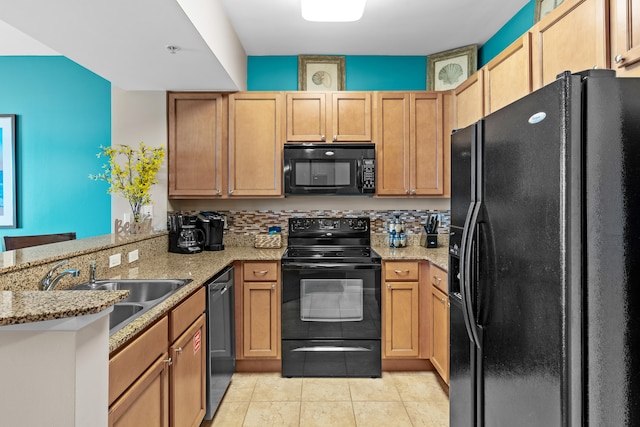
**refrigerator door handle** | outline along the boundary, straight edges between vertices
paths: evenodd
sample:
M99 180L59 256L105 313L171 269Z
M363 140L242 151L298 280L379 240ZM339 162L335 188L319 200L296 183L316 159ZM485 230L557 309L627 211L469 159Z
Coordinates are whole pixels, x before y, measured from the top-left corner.
M468 238L470 225L473 214L475 210L475 202L471 202L466 216L461 240L460 257L462 264L459 272L460 276L460 291L462 299L462 312L466 330L469 336L469 340L477 346L472 330L471 320L469 316L469 312L470 312L467 301L471 299L466 297L467 292L465 284L467 281L467 270L466 266L469 261L467 255L470 251Z
M461 288L465 290L462 292L463 300L463 304L468 318L470 334L472 337L471 341L474 343L477 348L481 348L481 344L477 325L473 309L473 304L471 296L471 272L473 257L473 252L471 249L473 246L478 220L479 213L481 208L481 202L475 203L466 238L468 239L462 243L466 248L464 267L464 282L461 282Z

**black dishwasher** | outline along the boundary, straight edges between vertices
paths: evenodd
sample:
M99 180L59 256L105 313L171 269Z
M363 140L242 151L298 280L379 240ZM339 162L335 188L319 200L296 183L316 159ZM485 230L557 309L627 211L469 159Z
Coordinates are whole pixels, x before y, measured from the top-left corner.
M204 285L207 289L207 346L208 353L207 364L207 399L205 419L212 419L225 393L235 369L236 362L235 341L233 284L234 276L233 267L227 267Z

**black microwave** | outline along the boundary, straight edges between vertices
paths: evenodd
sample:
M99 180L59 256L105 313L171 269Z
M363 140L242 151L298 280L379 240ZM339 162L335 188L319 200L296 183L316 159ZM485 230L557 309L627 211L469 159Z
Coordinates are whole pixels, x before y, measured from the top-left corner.
M284 187L285 195L373 195L375 191L375 143L332 143L330 144L284 144Z

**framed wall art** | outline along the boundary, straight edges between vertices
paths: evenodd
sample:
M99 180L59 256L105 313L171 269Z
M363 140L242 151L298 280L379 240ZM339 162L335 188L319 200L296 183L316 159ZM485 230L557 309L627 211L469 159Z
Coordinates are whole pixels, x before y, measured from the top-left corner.
M15 161L15 144L16 138L15 133L16 115L0 115L0 227L5 228L14 228L17 226L16 221L16 184Z
M299 90L304 91L341 91L345 90L345 56L319 56L305 55L303 56L298 56L298 82Z
M552 11L565 0L536 0L534 14L534 23L537 22Z
M470 45L430 55L427 56L427 90L450 90L455 88L464 81L477 70L477 45Z

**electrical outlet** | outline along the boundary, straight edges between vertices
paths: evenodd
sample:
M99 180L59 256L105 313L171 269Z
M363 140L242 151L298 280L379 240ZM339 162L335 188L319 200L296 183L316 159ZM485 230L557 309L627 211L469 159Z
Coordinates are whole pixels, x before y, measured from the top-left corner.
M138 260L139 258L138 248L128 253L128 262L131 263Z
M115 267L121 264L121 255L122 254L119 253L109 256L109 266L110 268Z

